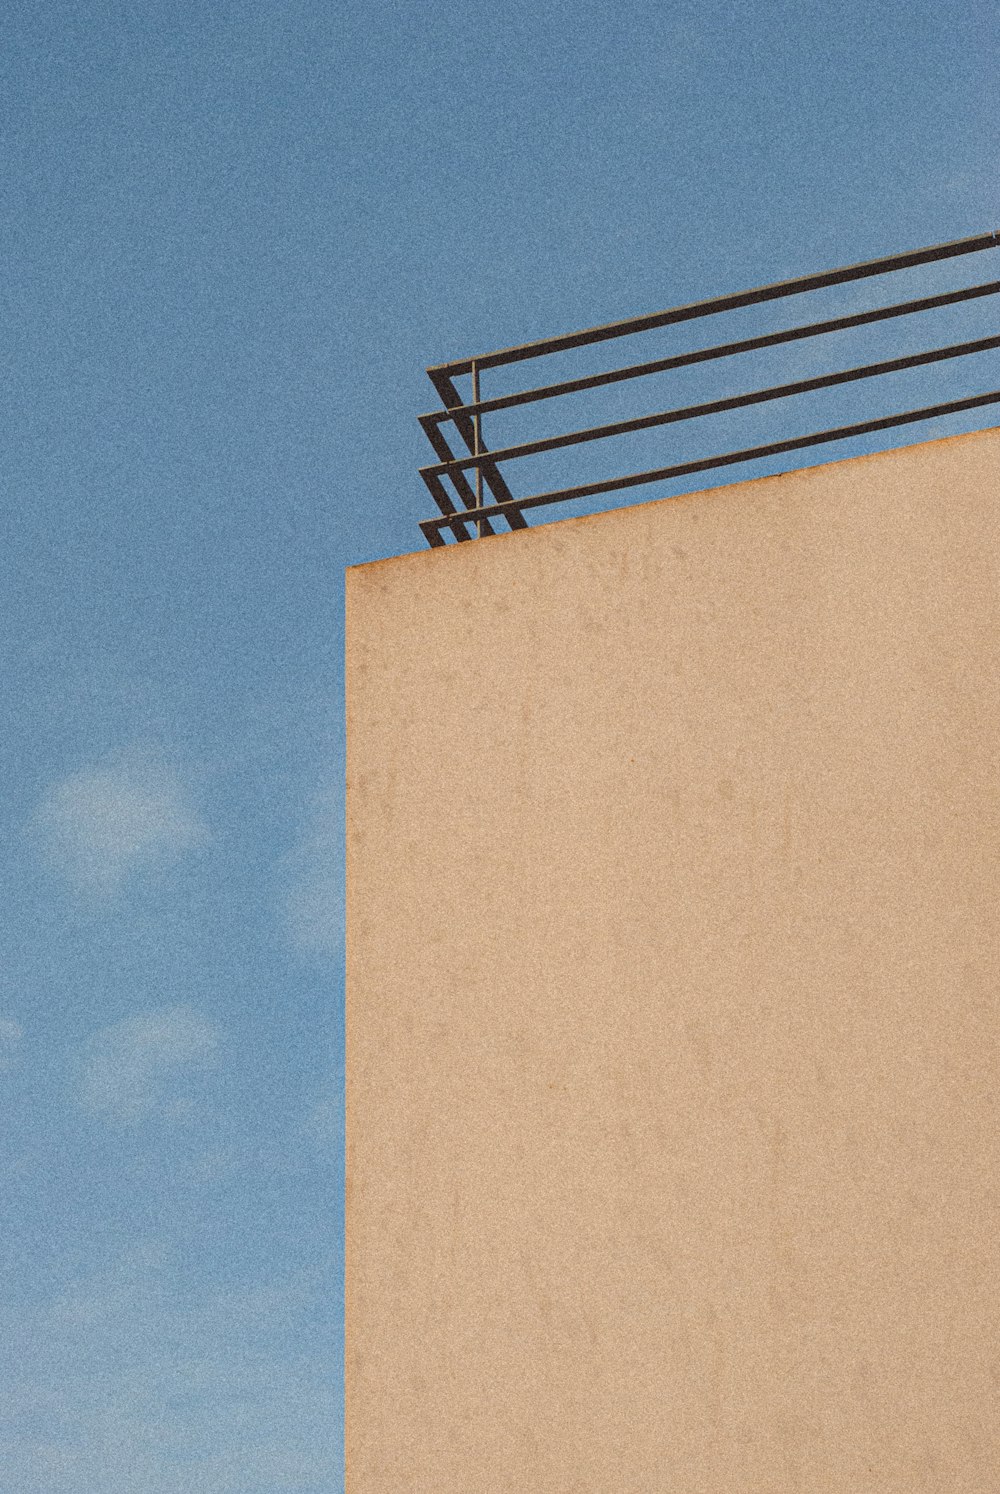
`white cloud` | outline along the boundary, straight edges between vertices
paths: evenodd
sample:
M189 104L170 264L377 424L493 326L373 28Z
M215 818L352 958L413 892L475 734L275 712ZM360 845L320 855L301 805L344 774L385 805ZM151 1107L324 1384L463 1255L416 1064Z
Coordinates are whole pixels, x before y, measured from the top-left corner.
M280 897L281 920L290 943L299 953L337 957L342 951L344 936L343 851L343 824L340 792L331 792L317 796L307 828L300 842L280 863L281 890Z
M330 1310L329 1270L250 1280L216 1291L195 1290L178 1276L177 1262L155 1249L128 1254L103 1274L63 1282L57 1295L38 1302L0 1305L0 1328L13 1370L5 1380L0 1452L4 1471L3 1488L28 1494L226 1494L274 1494L278 1490L331 1494L341 1486L342 1447L337 1409L340 1362Z
M216 1028L187 1005L176 1005L130 1017L101 1030L89 1043L85 1054L80 1091L81 1104L92 1113L117 1122L130 1123L154 1114L173 1120L185 1120L195 1113L198 1106L190 1094L178 1092L193 1074L212 1062L219 1037Z
M188 788L175 768L146 758L126 757L111 764L85 769L52 785L43 797L33 820L34 834L48 860L80 892L106 895L116 890L130 875L171 861L206 841L207 833L192 804Z
M0 1018L0 1071L5 1071L13 1065L23 1033L22 1027L16 1020L5 1018Z

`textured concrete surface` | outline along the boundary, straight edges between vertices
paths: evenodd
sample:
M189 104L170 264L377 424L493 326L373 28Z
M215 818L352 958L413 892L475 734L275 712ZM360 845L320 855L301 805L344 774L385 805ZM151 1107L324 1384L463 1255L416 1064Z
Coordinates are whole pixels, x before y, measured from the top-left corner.
M1000 430L991 430L361 567L348 573L348 1494L571 1494L985 1493L1000 1469L997 1202L998 989Z

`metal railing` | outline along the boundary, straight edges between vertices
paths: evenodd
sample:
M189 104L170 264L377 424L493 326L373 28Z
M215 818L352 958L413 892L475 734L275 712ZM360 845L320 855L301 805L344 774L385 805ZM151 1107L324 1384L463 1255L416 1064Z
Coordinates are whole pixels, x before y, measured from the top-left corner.
M500 463L825 389L999 348L998 334L747 392L490 449L483 440L483 415L711 361L987 297L1000 292L998 280L601 372L489 398L481 398L480 378L484 371L828 287L1000 247L1000 232L994 232L819 273L435 366L427 370L444 407L418 418L438 460L419 471L440 513L419 525L430 546L443 546L449 533L457 542L495 534L494 520L503 519L512 530L528 527L523 511L663 481L872 433L1000 402L1000 389L764 444L549 491L514 497ZM467 450L456 457L446 433L451 426ZM471 399L465 400L453 381L469 376Z

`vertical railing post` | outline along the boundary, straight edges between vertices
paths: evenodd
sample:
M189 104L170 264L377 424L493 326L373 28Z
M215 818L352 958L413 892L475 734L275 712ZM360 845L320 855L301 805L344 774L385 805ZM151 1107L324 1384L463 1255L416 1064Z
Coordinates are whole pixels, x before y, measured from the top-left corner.
M477 409L473 419L474 437L474 455L479 456L482 450L481 427L481 415ZM474 404L478 404L480 399L479 370L476 360L471 361L472 399ZM476 492L477 506L481 508L483 504L483 474L481 465L476 468L475 486ZM478 537L483 538L487 532L486 521L480 520L477 524Z

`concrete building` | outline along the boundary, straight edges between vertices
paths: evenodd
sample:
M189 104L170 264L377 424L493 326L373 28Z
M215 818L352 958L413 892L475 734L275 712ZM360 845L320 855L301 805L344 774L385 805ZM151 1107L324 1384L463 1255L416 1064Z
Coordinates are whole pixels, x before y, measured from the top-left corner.
M1000 1469L997 1054L1000 696L1000 428L360 566L348 573L347 1444L349 1494L850 1494L986 1494Z

